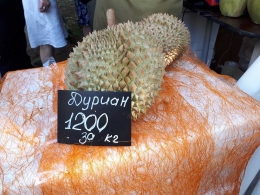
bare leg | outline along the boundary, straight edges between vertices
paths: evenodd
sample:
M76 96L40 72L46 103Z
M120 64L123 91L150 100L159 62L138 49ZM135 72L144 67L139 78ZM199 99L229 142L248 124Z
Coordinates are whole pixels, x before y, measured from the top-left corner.
M83 35L86 36L91 33L91 29L90 26L83 26Z
M55 57L55 51L53 46L49 45L41 45L40 48L40 56L42 63L43 64L48 61L50 57Z

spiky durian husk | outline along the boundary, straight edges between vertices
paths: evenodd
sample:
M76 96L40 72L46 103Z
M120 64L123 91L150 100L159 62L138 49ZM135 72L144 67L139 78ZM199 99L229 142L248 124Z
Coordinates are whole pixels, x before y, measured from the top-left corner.
M190 46L190 33L188 29L183 22L176 17L171 15L159 13L158 14L154 14L145 19L137 24L137 25L142 26L143 29L155 39L161 44L165 53L165 61L169 64L183 55L187 50Z
M90 35L85 37L81 43L78 43L78 45L70 55L67 65L65 75L65 81L67 89L76 90L103 91L128 91L132 92L132 118L136 119L141 113L145 113L146 109L150 107L157 95L163 81L163 77L165 70L166 63L164 61L164 55L162 47L153 39L142 30L137 28L133 23L129 22L117 26L100 31L95 31Z

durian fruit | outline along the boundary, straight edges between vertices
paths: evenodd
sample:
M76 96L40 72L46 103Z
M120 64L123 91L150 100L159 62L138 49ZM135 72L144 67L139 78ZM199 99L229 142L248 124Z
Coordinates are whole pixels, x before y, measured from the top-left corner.
M163 48L163 50L165 54L165 61L169 64L171 63L182 56L187 50L190 46L190 33L188 29L183 22L176 17L175 16L166 14L158 13L159 14L154 14L145 19L137 24L138 25L145 30L147 34L149 34L161 44Z
M135 24L130 22L123 24L114 26L101 31L95 31L91 34L83 39L70 55L65 72L65 84L69 90L107 91L128 91L132 92L132 118L136 119L150 107L157 95L163 81L163 77L165 73L166 62L164 60L163 48L142 29L136 28Z

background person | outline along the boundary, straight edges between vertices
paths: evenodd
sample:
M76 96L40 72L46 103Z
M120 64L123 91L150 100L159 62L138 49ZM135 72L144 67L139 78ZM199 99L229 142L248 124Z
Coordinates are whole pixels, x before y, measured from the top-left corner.
M90 20L88 14L88 10L87 6L88 0L74 0L79 22L79 25L82 26L83 35L85 36L89 34L90 32L91 34Z
M59 12L58 7L56 0L22 0L23 4L29 42L32 49L33 48L40 47L40 56L43 66L47 66L51 64L55 64L55 48L60 48L66 46L67 43L66 38L69 35L66 29L62 18Z

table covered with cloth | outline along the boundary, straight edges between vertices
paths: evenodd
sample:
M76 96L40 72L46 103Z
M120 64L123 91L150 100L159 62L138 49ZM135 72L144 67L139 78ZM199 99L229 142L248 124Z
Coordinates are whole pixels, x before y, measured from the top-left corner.
M240 186L248 161L255 150L260 144L260 103L241 91L232 79L218 74L212 71L192 54L187 54L173 65L168 65L161 91L150 109L136 121L132 120L132 145L123 147L91 146L70 145L57 143L57 90L65 88L64 79L65 61L49 67L10 72L1 80L0 107L0 194L10 195L23 194L53 194L57 195L74 194L130 195L143 194L203 195L210 194L238 194Z

